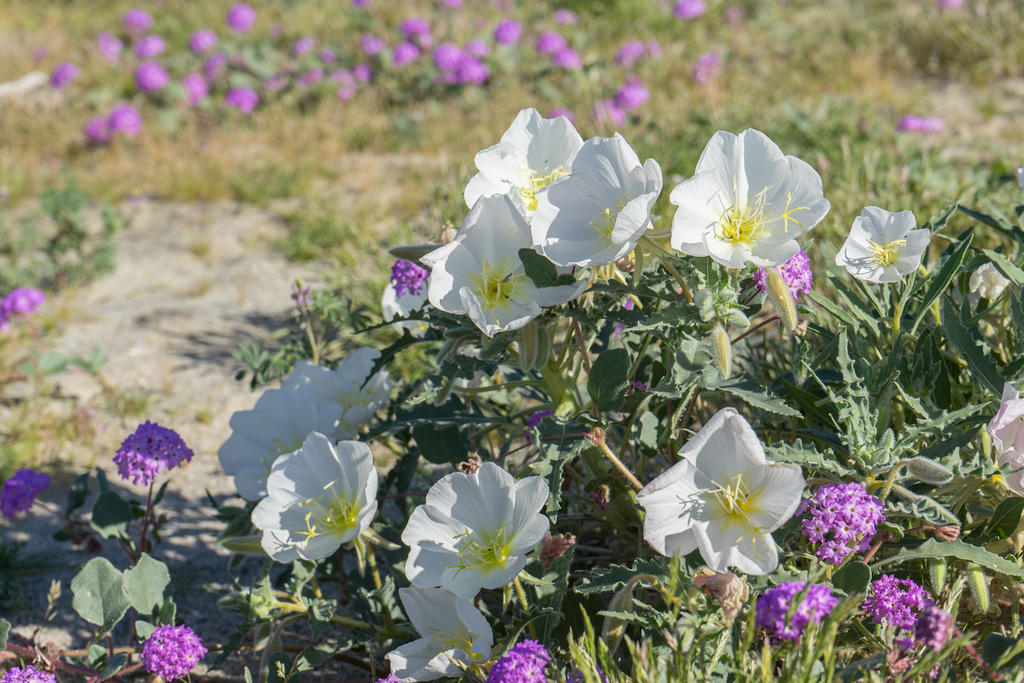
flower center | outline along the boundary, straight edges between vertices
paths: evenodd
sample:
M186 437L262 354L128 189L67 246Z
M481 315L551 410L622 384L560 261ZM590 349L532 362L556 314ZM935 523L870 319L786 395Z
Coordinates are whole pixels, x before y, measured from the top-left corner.
M493 267L491 264L484 262L479 278L477 293L483 303L483 311L494 310L497 320L497 310L518 295L526 277L520 273L509 272L503 267Z
M477 533L475 538L472 532L468 529L461 535L457 551L459 560L456 566L459 570L469 568L486 573L491 571L505 568L512 553L511 539L506 538L507 523L491 533Z
M460 650L467 653L470 658L474 660L481 658L481 654L471 652L473 640L472 635L461 621L454 632L446 632L436 628L432 628L432 634L441 644L447 650Z
M767 197L771 187L767 186L754 196L752 204L741 206L730 206L724 210L715 229L716 238L732 244L740 244L748 247L764 235L766 227L770 224L779 221L783 222L783 233L788 233L788 224L793 221L800 228L800 222L792 216L793 212L810 209L805 206L792 207L792 194L787 192L786 206L776 218L764 215L769 204ZM734 178L734 196L738 195L738 183Z
M320 535L344 535L356 527L356 521L360 508L357 502L338 496L325 503L323 499L326 494L306 500L300 505L314 507L307 514L305 519L307 528L304 534L308 539ZM324 488L328 489L336 482L332 482Z
M880 267L890 266L896 263L907 244L905 239L900 239L884 244L879 244L868 239L869 249L876 264Z
M537 204L536 193L559 178L569 175L569 171L563 166L559 166L545 175L541 175L536 171L532 169L527 169L528 177L525 183L519 187L518 192L519 196L523 199L527 209L532 212L537 210Z
M719 516L724 516L730 523L739 523L750 524L752 520L752 514L756 505L743 481L742 474L737 474L731 481L723 485L717 482L712 482L715 488L711 489L710 493L713 503L719 508Z

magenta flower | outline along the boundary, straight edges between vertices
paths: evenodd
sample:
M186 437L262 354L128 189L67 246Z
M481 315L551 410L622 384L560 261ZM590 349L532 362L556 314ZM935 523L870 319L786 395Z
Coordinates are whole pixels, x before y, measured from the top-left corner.
M314 39L310 37L305 37L300 39L293 45L292 52L294 56L301 56L310 52L314 49L315 45Z
M793 601L807 586L806 582L796 582L785 582L767 590L758 599L756 603L755 625L767 629L773 641L789 640L795 642L800 638L808 624L820 625L821 621L839 602L839 598L832 595L830 588L826 585L812 584L794 613L791 620L787 618Z
M23 668L13 667L0 679L0 683L56 683L56 679L54 674L39 670L29 664Z
M300 85L306 86L322 81L324 76L322 67L315 67L299 76L295 81Z
M208 58L204 63L203 68L203 72L208 82L212 82L217 80L225 74L228 60L227 54L219 53L215 53Z
M900 122L898 126L898 132L905 132L939 133L945 130L945 123L940 117L922 117L915 115L906 115Z
M497 43L505 45L512 45L518 42L522 33L522 28L519 22L513 19L506 19L499 22L494 31L494 39Z
M414 40L430 35L430 28L429 24L425 19L419 18L411 18L402 22L399 28L402 34L408 40Z
M140 132L142 124L141 116L137 109L128 104L122 104L114 108L110 113L107 119L107 124L112 136L119 133L132 138Z
M867 492L861 484L853 482L845 484L825 485L820 487L808 498L804 500L796 514L802 517L802 535L820 546L814 552L821 561L835 566L841 564L852 552L863 552L868 550L876 533L878 524L884 522L883 505L877 498Z
M455 75L456 82L467 84L481 85L486 82L490 75L489 69L480 61L465 54L456 68Z
M248 115L258 106L260 99L257 93L249 87L236 87L229 90L225 97L225 102L230 106L237 109L242 113Z
M29 510L34 502L36 496L48 487L52 479L47 475L26 468L22 468L5 482L0 489L0 514L10 519Z
M650 93L637 78L631 77L627 83L618 91L615 97L615 102L620 108L626 112L632 112L639 108L648 101L650 97Z
M695 18L704 14L706 10L706 5L704 0L679 0L674 7L674 13L677 18L686 20Z
M567 45L565 38L561 35L555 32L548 31L541 34L537 39L536 44L536 48L539 53L547 55L553 55L566 47Z
M123 44L121 40L109 33L104 32L98 35L96 41L97 48L109 64L116 64L119 60L120 55L123 48Z
M552 55L552 61L555 65L568 70L581 70L583 65L580 55L571 47L565 47Z
M331 49L323 49L319 54L320 60L325 63L333 63L336 59L336 53Z
M371 0L352 0L352 7L363 8L369 6Z
M447 42L437 46L434 50L433 55L435 64L439 70L446 71L453 71L457 68L463 57L463 51L453 43Z
M189 46L192 52L198 55L202 55L208 53L216 47L218 40L217 34L213 30L204 29L194 32L190 38Z
M150 485L160 473L180 466L191 461L194 454L187 446L177 432L153 422L147 421L138 426L136 430L124 440L113 459L118 468L119 475L126 481L130 480L135 484Z
M162 65L154 61L148 61L140 63L135 72L135 79L136 85L140 91L147 92L155 92L163 88L169 82L169 77Z
M903 631L913 631L920 613L931 602L924 588L909 579L898 579L891 575L886 574L872 582L867 596L861 606L862 610L871 615L874 622L880 624L884 623Z
M373 73L371 68L368 64L362 63L354 66L352 72L357 81L364 83L368 82L372 79Z
M719 54L715 52L709 52L701 55L696 62L692 72L693 79L698 83L703 85L708 83L718 75L721 69L721 58Z
M954 623L951 615L935 605L930 605L923 610L917 620L914 630L916 640L933 651L940 651L951 635L954 627Z
M200 638L187 625L179 626L159 626L145 642L142 649L142 660L148 673L156 674L169 681L185 677L204 658L208 651L204 646Z
M562 8L555 11L553 16L557 23L565 25L575 25L579 23L579 16L571 10Z
M152 34L141 38L137 41L134 47L134 51L136 56L141 59L145 59L157 56L163 52L165 48L165 43L162 37L156 34Z
M421 294L429 276L429 271L413 262L399 258L392 266L390 280L397 296L406 294L416 295Z
M963 4L963 0L936 0L936 5L940 11L949 11L961 8Z
M40 290L28 287L20 287L14 289L3 298L0 302L0 311L6 314L15 314L24 315L34 313L46 300L45 294Z
M616 104L614 100L607 99L598 102L593 106L592 116L595 122L599 125L617 127L624 125L626 118L626 113Z
M642 41L632 40L623 44L616 53L615 57L615 61L618 66L625 68L630 68L646 54L646 45Z
M122 17L121 26L129 33L135 35L139 35L149 30L153 24L153 18L149 13L141 9L135 8L127 10Z
M529 640L523 640L513 647L494 664L489 673L486 683L544 683L547 679L545 670L551 658L546 648L537 641Z
M89 143L97 145L102 144L110 141L113 134L108 123L107 117L98 116L89 120L84 128L84 133Z
M401 67L414 61L420 57L420 50L414 43L408 42L402 42L394 47L392 56L395 66Z
M249 31L255 23L256 13L252 7L244 3L237 3L230 8L227 15L227 25L234 31L238 33L244 33Z
M486 56L490 53L491 49L490 45L484 41L479 39L475 39L467 42L464 49L465 53L473 57L478 58Z
M337 70L330 75L331 80L339 83L340 85L336 93L339 101L346 102L350 100L355 96L358 87L356 79L352 73L346 70Z
M75 65L69 62L61 62L54 70L51 75L50 81L51 85L54 89L61 89L77 77L80 72L79 68Z
M202 75L198 73L190 73L182 78L181 82L186 92L186 96L189 106L195 106L201 101L206 98L209 92L209 87Z
M379 53L387 47L386 42L382 39L375 36L365 35L360 38L360 44L363 52L369 56L371 56Z
M814 278L809 259L805 251L801 250L777 269L787 285L794 300L798 300L799 295L810 291L813 285ZM760 292L767 292L765 277L765 269L761 268L754 275L755 284Z

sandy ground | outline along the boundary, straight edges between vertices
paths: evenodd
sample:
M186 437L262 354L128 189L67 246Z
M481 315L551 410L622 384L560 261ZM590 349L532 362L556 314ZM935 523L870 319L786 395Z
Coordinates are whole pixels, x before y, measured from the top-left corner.
M176 429L196 454L190 466L171 473L167 496L161 507L167 518L155 555L170 565L179 621L190 625L208 643L224 642L234 629L238 618L213 604L231 588L226 552L213 543L221 529L206 494L222 501L233 496L232 482L221 473L215 452L230 432L228 422L233 411L250 408L257 397L233 376L241 365L231 357L239 341L263 339L284 325L291 311L290 286L297 276L316 284L317 264L293 265L269 248L285 231L285 223L269 211L229 203L173 204L139 201L123 207L131 223L119 237L116 270L92 284L53 302L71 310L58 339L48 341L51 349L71 355L85 355L94 345L104 349L109 359L100 380L83 372L66 372L56 378L60 403L90 406L102 431L97 452L71 445L59 456L73 474L92 466L103 468L115 486L144 497L143 487L121 486L111 457L119 442L146 418ZM70 610L70 580L89 556L51 538L59 525L53 516L35 514L0 528L0 539L26 542L22 557L39 559L43 568L24 582L24 609L3 616L13 623L15 635L35 638L39 644L52 643L61 648L79 647L90 639L90 629ZM145 399L145 413L129 418L119 416L105 395L104 385ZM63 582L60 617L40 627L50 577ZM368 674L338 666L303 679L367 681ZM241 681L242 662L236 657L211 677ZM106 541L102 552L122 569L127 561L113 541ZM53 485L43 498L61 507L67 486ZM243 582L260 573L260 561L249 559L241 570Z

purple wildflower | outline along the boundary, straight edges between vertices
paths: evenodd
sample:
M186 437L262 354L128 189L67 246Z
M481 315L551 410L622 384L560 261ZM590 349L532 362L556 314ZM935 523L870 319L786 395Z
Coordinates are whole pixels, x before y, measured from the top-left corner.
M206 98L209 92L209 87L202 75L198 73L191 73L181 78L181 83L186 92L187 103L191 106L195 106L201 101Z
M519 22L513 19L506 19L499 22L494 31L494 39L497 43L505 45L512 45L518 42L522 34L522 28Z
M647 43L647 51L651 58L655 59L659 59L662 55L662 49L659 42L655 39L651 38Z
M831 565L841 564L852 552L863 552L869 549L877 530L877 525L885 520L882 503L858 483L852 482L845 484L825 485L820 487L808 498L801 503L796 515L803 516L801 533L813 543L822 545L814 552L820 560Z
M721 72L721 58L719 54L715 52L709 52L701 55L696 62L693 69L692 74L694 81L700 84L705 85L715 78Z
M128 137L133 137L140 132L142 124L142 119L140 114L137 109L125 103L114 108L110 113L107 119L108 128L112 134L123 134Z
M165 42L163 38L155 33L141 38L135 43L134 50L136 56L141 59L145 59L157 56L163 52L165 48Z
M480 85L486 82L490 75L488 68L480 61L465 54L457 66L454 76L456 82Z
M891 575L886 574L871 583L868 595L862 604L861 609L871 615L874 622L880 624L884 622L892 627L913 632L919 614L927 605L929 601L925 588L908 579L898 579Z
M89 120L84 128L84 133L88 141L93 144L102 144L110 141L113 133L110 128L107 117L98 116Z
M315 40L311 37L304 37L300 39L293 45L292 52L294 56L301 56L310 52L315 48Z
M536 44L536 48L539 53L546 55L553 55L566 47L567 43L564 37L558 33L549 31L541 34L537 39Z
M949 11L961 8L963 4L963 0L936 0L936 5L940 11Z
M555 118L559 116L562 116L569 120L569 122L575 125L575 118L571 110L564 108L556 108L549 111L546 118Z
M319 56L320 60L325 63L333 63L337 58L336 54L333 50L328 48L320 51Z
M462 0L443 0L442 5L449 9L457 9L462 8L463 4Z
M160 473L191 461L193 452L175 431L148 420L138 426L136 430L123 441L113 459L118 468L119 475L126 481L130 480L135 484L149 485Z
M420 57L420 50L414 43L408 42L402 42L394 47L392 57L395 65L401 67L414 61Z
M135 35L140 35L150 29L153 24L153 18L149 13L141 9L135 8L127 10L122 17L121 26L129 33Z
M595 122L599 125L618 127L623 125L626 120L626 113L616 104L614 100L606 99L595 104L592 112L592 116Z
M373 74L372 70L368 64L363 63L355 65L352 69L352 72L357 81L364 83L369 82L372 78Z
M951 616L939 607L933 604L925 608L918 617L914 630L916 640L934 651L940 651L952 633L954 624Z
M229 90L225 97L226 104L237 109L242 113L247 115L252 113L260 101L258 94L250 88L246 87L236 87Z
M467 42L464 49L465 53L473 57L480 58L486 56L490 53L491 49L490 45L484 41L479 39L475 39Z
M0 677L0 683L56 683L55 675L47 672L41 671L30 665L23 668L14 667L7 671L1 679Z
M623 110L627 112L633 112L647 102L650 97L650 93L637 78L633 77L617 92L615 99L615 103Z
M625 68L631 68L646 52L646 45L642 41L632 40L623 44L616 53L615 57L615 61L618 66Z
M61 89L77 77L80 71L77 66L69 62L61 62L54 70L51 75L50 81L51 85L54 89Z
M28 287L23 288L19 287L14 289L5 296L0 303L0 310L5 314L19 314L23 315L33 313L46 301L45 294L40 290Z
M527 420L527 428L537 428L542 421L544 417L553 415L553 411L544 409L533 412Z
M435 64L437 68L443 71L453 71L457 68L463 57L463 51L453 43L447 42L439 45L434 49L433 55Z
M382 678L378 679L376 683L401 683L401 679L399 679L394 673L390 673L386 678Z
M276 92L282 90L288 85L288 76L285 74L276 74L266 79L264 83L264 89L269 92Z
M160 626L151 634L142 647L142 659L147 671L158 675L167 680L172 680L184 677L203 659L207 652L200 638L187 625L179 626Z
M566 683L584 683L588 680L583 671L570 671L566 678ZM602 683L608 683L609 679L608 677L598 665L595 672Z
M812 584L800 604L796 609L790 622L786 620L792 602L807 586L806 582L796 582L785 582L767 590L757 599L755 624L768 630L773 640L778 641L784 640L797 641L803 633L808 624L819 625L821 621L839 602L839 597L833 596L828 585Z
M243 3L237 3L230 8L227 15L227 25L234 31L238 33L244 33L249 31L255 22L256 16L255 10L247 4Z
M403 35L408 40L417 40L429 35L430 31L429 23L425 19L416 17L405 20L400 24L399 29Z
M135 79L136 85L140 91L147 92L154 92L163 88L169 82L169 77L166 71L160 63L153 61L147 61L139 64L135 71Z
M580 56L575 50L570 47L565 47L557 52L552 56L552 60L555 65L568 70L578 70L582 68L582 61Z
M809 292L813 285L814 278L808 255L801 249L796 255L777 268L783 280L788 286L794 300L798 300L800 294ZM755 283L760 292L766 292L765 269L761 268L754 276Z
M319 67L314 67L307 72L301 75L297 79L297 83L301 85L310 85L318 82L323 79L323 69Z
M12 519L18 514L26 512L31 508L36 496L50 485L52 479L47 475L23 468L6 480L0 490L0 512L5 517Z
M124 45L121 40L109 33L104 32L98 35L96 41L97 48L109 64L113 65L117 63Z
M203 68L203 72L207 80L211 82L215 81L222 77L226 71L226 66L229 58L223 53L215 53L208 58L204 63Z
M898 126L898 132L905 132L939 133L945 130L945 123L940 117L922 117L915 115L906 115L900 122Z
M518 643L505 654L493 665L487 679L487 683L545 683L546 679L545 669L550 660L550 654L539 642L527 639Z
M706 10L706 5L704 0L679 0L674 7L674 13L677 18L686 20L695 18L704 14Z
M189 44L192 52L198 55L202 55L207 53L214 49L218 41L218 36L213 30L203 29L194 32L190 38Z
M563 8L555 11L553 16L557 23L565 25L575 25L579 23L579 16L571 10Z
M386 42L382 39L378 37L369 35L365 35L360 38L360 44L363 52L369 56L377 54L387 47Z
M363 8L369 6L371 0L352 0L352 7Z
M392 266L390 279L397 296L408 294L418 295L422 292L425 282L429 275L429 271L410 261L399 259Z

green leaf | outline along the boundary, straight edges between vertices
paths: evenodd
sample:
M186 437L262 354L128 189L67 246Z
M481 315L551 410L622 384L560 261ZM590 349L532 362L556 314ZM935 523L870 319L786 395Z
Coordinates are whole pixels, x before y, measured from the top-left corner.
M129 606L129 601L124 589L124 576L106 558L96 557L91 559L73 579L71 583L72 597L72 607L85 621L98 626L106 633L123 617Z
M930 539L915 548L905 548L895 555L876 562L875 566L880 567L912 560L923 559L931 559L952 558L964 560L1003 574L1017 578L1024 578L1024 569L1006 559L988 551L983 548L958 541L940 542L934 539Z
M43 352L38 355L36 361L40 370L45 374L56 374L66 369L69 364L69 359L62 354L55 352Z
M599 355L592 365L587 385L589 394L601 412L618 410L622 407L628 382L627 378L630 366L628 352L624 349L618 348L605 351Z
M987 249L982 249L983 253L990 259L999 271L1016 285L1020 286L1024 285L1024 270L1023 270L1000 253Z
M570 274L559 275L555 266L546 258L532 249L524 248L518 251L519 258L524 266L525 273L537 287L542 288L569 284L573 284L575 280Z
M74 479L69 489L68 498L66 509L66 514L69 515L76 510L84 505L88 495L88 489L90 474L91 473L87 472Z
M729 381L725 382L718 382L708 386L709 389L725 391L741 399L753 407L789 417L800 417L801 413L789 406L781 399L766 393L752 381Z
M91 526L104 538L109 538L122 535L126 532L127 528L133 517L130 504L112 491L103 492L97 499L92 510Z
M581 581L573 586L576 593L587 594L601 593L618 590L638 574L650 574L663 583L667 582L669 578L667 560L655 561L638 559L631 565L612 564L585 572Z
M844 591L849 595L862 594L866 593L871 580L871 571L868 565L862 561L855 560L849 562L839 569L833 576L833 585L837 588Z
M460 462L468 458L468 450L462 439L458 426L454 425L441 427L425 423L416 425L412 430L412 434L424 458L433 464L447 464Z
M551 614L540 623L541 642L551 642L551 635L563 617L562 605L568 590L569 575L574 553L574 549L570 547L565 553L554 559L542 579L551 586L535 586L539 597L536 607L541 610L552 610Z
M985 354L972 334L962 323L958 312L949 297L943 297L942 316L942 326L948 340L963 356L972 371L995 396L1001 396L1005 381L992 360Z
M989 521L988 532L1000 538L1006 538L1015 531L1020 522L1021 515L1024 510L1024 497L1010 497L999 503Z
M928 284L925 292L921 299L918 310L910 331L915 331L933 303L946 289L962 265L973 238L973 232L967 232L956 246L942 265L936 270L932 270L922 284Z
M141 619L136 621L135 628L137 637L142 640L148 639L150 635L155 632L156 628L152 623Z
M143 553L136 565L124 572L124 589L131 605L141 614L150 615L158 611L166 599L171 578L168 569L164 563L151 557L147 554Z
M128 656L126 653L117 653L110 657L103 669L98 673L97 680L104 681L116 675L124 666L127 662Z
M3 651L6 647L11 625L6 619L0 618L0 651Z

